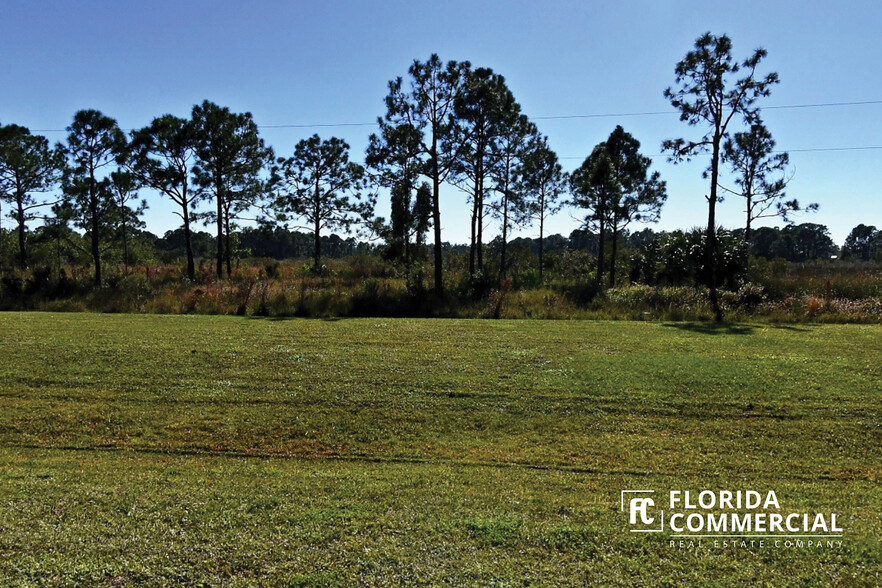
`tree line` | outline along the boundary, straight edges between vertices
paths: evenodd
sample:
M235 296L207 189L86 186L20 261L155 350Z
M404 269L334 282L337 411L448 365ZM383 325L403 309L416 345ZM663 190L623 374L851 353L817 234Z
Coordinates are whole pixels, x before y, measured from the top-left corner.
M313 136L299 141L290 157L280 157L264 142L250 113L236 113L207 100L193 107L188 119L164 114L145 127L124 134L115 120L94 109L76 112L65 140L52 147L47 139L15 124L0 125L0 194L17 226L19 267L28 266L28 223L42 219L48 228L73 225L83 231L96 285L102 283L102 257L110 245L122 243L124 264L128 264L127 242L144 226L142 217L147 204L138 194L146 187L166 197L179 217L188 278L195 278L194 223L211 224L215 229L213 253L217 278L231 275L236 224L244 220L311 233L313 266L320 268L324 234L361 229L383 238L389 256L402 262L409 277L412 265L430 248L435 291L443 289L443 250L440 190L445 183L458 187L469 203L468 271L472 277L485 273L486 221L493 217L500 226L498 280L505 280L510 263L507 248L513 228L536 226L540 280L543 270L546 219L568 205L580 212L584 229L596 233L596 283L615 287L617 251L622 236L633 224L657 222L667 197L667 187L636 139L619 125L571 172L565 172L546 138L523 111L502 76L491 69L432 56L424 62L414 60L406 75L390 80L377 132L370 134L364 166L350 161L349 145L341 138ZM770 215L789 221L793 213L818 208L786 197L788 154L776 152L773 136L761 119L759 103L778 82L778 75L757 73L766 52L759 48L741 63L733 58L731 39L706 33L675 67L675 84L663 93L688 126L700 129L695 137L666 140L663 146L673 164L708 154L708 217L698 278L709 286L714 308L718 280L716 205L727 192L744 199L746 219L740 238L748 244L758 232L753 223ZM387 189L392 208L388 219L374 217L379 188ZM728 166L734 183L729 188L720 182L722 166ZM873 229L862 240L873 243Z

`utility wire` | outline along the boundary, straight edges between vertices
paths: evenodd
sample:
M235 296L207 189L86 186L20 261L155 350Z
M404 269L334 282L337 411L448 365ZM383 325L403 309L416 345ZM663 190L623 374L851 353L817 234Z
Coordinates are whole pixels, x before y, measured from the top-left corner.
M671 110L667 111L655 111L620 113L600 113L573 115L535 116L533 120L562 120L625 117L680 114L676 111ZM882 100L834 102L823 103L780 105L767 106L763 109L770 110L797 109L877 105L882 104ZM377 122L358 122L356 123L332 123L298 124L258 125L258 128L266 129L357 127L375 126ZM800 153L881 150L882 146L852 146L846 147L811 148L772 151L774 153ZM33 132L66 132L66 129L34 129ZM580 156L560 156L560 160L577 160L584 158ZM667 154L653 154L647 156L651 158L667 157ZM130 131L135 129L121 129L125 131Z
M676 110L667 110L665 111L655 111L620 113L602 113L567 115L539 116L531 117L535 120L557 120L603 118L664 115L679 114ZM882 104L882 100L838 102L768 106L761 108L766 110L787 109L797 109L831 107L859 106L864 105L877 105ZM264 125L258 125L258 128L269 129L298 128L358 127L373 126L378 123L374 122L336 123L294 124ZM33 129L33 132L66 132L66 129ZM135 129L121 129L125 131L130 131Z
M793 149L787 150L775 150L770 153L797 153L820 152L860 151L873 150L882 150L882 146L855 146L851 147L838 147L816 148ZM645 156L650 158L667 157L670 154L654 154ZM558 159L585 159L581 156L562 156Z
M811 152L847 151L872 150L877 150L882 149L882 146L859 146L855 147L845 147L823 148L792 149L787 151L775 151L772 153L780 153Z
M270 125L258 125L258 128L267 129L299 128L339 127L354 127L375 126L377 122L372 122L370 123L340 123L318 124L292 124Z
M674 110L668 110L666 111L654 111L622 113L586 114L578 115L543 116L533 117L534 120L585 119L592 118L627 117L632 116L651 116L660 115L679 114L679 112ZM875 105L882 104L882 100L873 100L870 101L834 102L826 103L804 104L782 105L761 107L760 110L791 109L798 109L828 107L856 106L861 105Z
M776 109L796 109L803 108L826 107L852 106L863 105L871 105L882 104L882 100L871 100L869 101L837 102L808 104L787 105L771 106L761 107L761 109L771 110Z

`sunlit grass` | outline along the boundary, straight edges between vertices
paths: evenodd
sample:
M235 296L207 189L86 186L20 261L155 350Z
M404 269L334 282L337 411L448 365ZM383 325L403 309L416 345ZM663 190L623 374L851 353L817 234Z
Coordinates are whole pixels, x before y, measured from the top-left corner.
M224 585L452 583L456 584L669 583L684 581L875 584L880 570L882 419L882 333L879 326L777 326L674 323L364 319L332 321L179 316L0 314L0 576L13 585L196 584ZM620 490L641 486L666 489L773 489L786 505L842 513L846 531L842 550L676 550L660 538L632 537L618 508Z

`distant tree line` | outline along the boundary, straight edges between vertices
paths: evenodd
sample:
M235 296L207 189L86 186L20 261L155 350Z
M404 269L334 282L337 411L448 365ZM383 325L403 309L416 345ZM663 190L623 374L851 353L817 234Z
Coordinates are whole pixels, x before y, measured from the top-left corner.
M422 285L424 265L431 266L435 292L443 290L444 260L440 191L445 182L459 189L469 204L468 272L472 279L506 280L512 262L511 243L531 249L537 255L539 282L543 281L548 251L589 248L593 253L593 279L600 288L616 286L623 246L643 257L626 269L634 279L657 279L659 264L672 264L667 280L679 279L686 265L692 278L709 286L712 300L730 272L720 240L738 245L740 254L800 261L839 254L823 225L791 223L793 213L818 209L786 197L788 156L775 151L773 138L761 119L758 103L778 81L777 75L756 73L766 51L757 50L741 63L731 57L731 40L706 33L675 68L676 84L664 93L688 125L703 129L697 138L667 140L663 146L675 163L708 153L708 221L702 239L694 233L631 232L635 224L657 222L668 195L666 185L633 136L618 125L572 173L566 173L544 135L526 115L501 76L493 70L431 56L426 62L414 61L405 76L391 79L377 132L370 136L364 166L351 162L348 144L340 138L312 136L298 142L289 157L280 157L262 140L251 113L235 113L208 100L194 106L188 119L165 114L126 135L113 119L93 109L76 112L65 139L56 145L16 124L0 125L0 197L15 225L15 265L26 270L31 260L31 244L50 245L60 268L64 259L89 258L94 285L102 285L105 260L120 262L127 271L139 248L182 255L187 278L194 279L197 259L213 257L216 278L230 277L236 259L244 255L275 258L311 257L314 270L321 271L322 255L381 254ZM182 225L160 238L144 232L145 188L167 198ZM878 256L880 237L876 227L861 225L851 233L840 254L867 260ZM727 233L716 225L715 207L726 192L744 199L746 216L744 228ZM582 228L566 238L546 235L546 219L567 206L583 219ZM488 276L487 220L496 219L500 233L493 238L493 276ZM374 211L380 187L389 193L390 218L376 218ZM789 223L783 228L756 227L756 220L775 216ZM512 231L529 227L537 231L535 239L511 239ZM729 165L733 184L727 187L720 181L723 165ZM196 230L197 225L212 225L213 235Z
M832 257L865 261L882 260L882 232L865 225L857 225L841 247L833 242L826 227L815 222L781 227L761 227L754 230L749 243L744 244L744 228L724 232L745 256L798 262L828 259ZM243 259L264 258L280 261L312 258L314 250L314 235L308 232L288 229L277 225L243 226L230 234L231 258L234 266ZM119 240L105 252L105 257L123 266L127 256L129 265L172 263L184 257L187 246L183 228L173 229L159 236L141 228L129 229L126 250ZM42 267L59 268L88 262L88 238L68 228L66 234L57 223L46 223L29 233L32 262ZM578 228L566 236L555 234L540 238L520 237L510 240L506 245L508 250L535 256L537 273L539 257L563 251L582 251L590 253L596 271L596 254L600 246L600 234L596 231ZM631 271L635 259L656 248L670 247L672 243L697 231L656 231L646 228L635 232L624 230L617 235L615 247L619 264L625 264L617 276L630 276L633 281L647 281ZM394 263L398 259L400 241L371 242L333 233L321 236L322 256L338 259L353 255L377 256ZM216 252L216 236L206 231L191 231L190 247L195 259L212 259ZM3 251L10 262L17 261L17 231L4 229L0 235ZM470 255L471 247L444 242L441 247L444 254L464 252ZM498 236L485 245L498 258L502 239ZM604 246L606 258L612 257L613 244L607 235ZM699 257L694 263L701 264Z

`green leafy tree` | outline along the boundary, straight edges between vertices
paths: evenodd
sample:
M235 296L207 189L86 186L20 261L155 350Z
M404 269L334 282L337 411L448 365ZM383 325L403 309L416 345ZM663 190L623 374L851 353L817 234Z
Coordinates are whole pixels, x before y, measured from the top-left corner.
M376 199L364 191L364 167L349 161L349 145L341 139L334 137L324 141L316 134L297 143L293 156L287 159L280 159L278 168L274 174L278 179L280 193L275 203L278 219L284 222L297 217L304 219L314 235L314 269L319 270L321 266L321 230L349 229L356 223L369 223Z
M787 180L783 175L789 160L788 153L774 153L775 142L771 134L761 121L756 120L750 127L749 131L737 133L724 143L724 159L729 163L734 174L738 191L723 189L744 198L746 203L746 222L744 234L744 241L750 243L752 223L759 218L778 217L789 223L789 215L803 210L797 199L785 200ZM816 211L819 204L813 203L805 207L805 211Z
M179 209L173 212L182 219L183 225L184 246L187 260L187 277L192 281L195 277L195 267L191 225L194 214L195 204L199 196L199 191L191 188L189 181L195 157L196 136L193 122L171 115L164 115L153 120L150 125L132 133L129 166L143 184L163 194L175 203Z
M414 284L418 288L422 288L422 278L420 273L416 285L411 282L411 269L415 260L422 257L426 234L431 216L431 189L426 181L415 191L406 189L401 184L392 188L390 218L388 225L380 223L380 232L384 237L388 246L386 257L390 259L400 259L404 262L406 280L409 286Z
M147 208L147 202L143 199L137 201L140 185L135 175L127 171L113 171L109 177L116 218L116 229L123 248L123 261L125 273L128 274L130 262L129 248L131 235L133 230L142 229L146 226L141 217Z
M828 228L824 225L813 223L802 223L798 225L789 225L780 230L779 238L772 244L771 249L772 256L783 258L789 261L798 262L817 259L827 259L836 253L837 249L830 236Z
M590 230L597 230L597 260L596 283L600 288L605 270L605 243L610 220L609 203L611 197L609 193L613 185L613 174L611 157L604 142L596 146L582 164L570 175L570 188L572 196L571 205L575 208L585 210L584 227Z
M380 122L381 132L370 136L366 156L366 164L371 171L372 179L376 184L389 189L391 209L390 221L387 225L383 219L376 219L376 231L384 237L387 243L387 259L403 259L406 276L409 281L412 263L423 247L424 236L428 228L431 215L431 189L425 182L417 189L416 184L423 171L423 162L421 158L421 133L408 123L394 126Z
M658 172L649 173L651 159L639 153L640 142L618 125L604 143L600 143L586 162L587 170L580 170L574 189L577 205L593 210L601 233L598 255L598 283L602 278L605 232L611 230L610 287L615 287L617 248L620 237L631 222L656 222L667 196L665 183L661 180Z
M748 243L750 254L755 257L763 257L770 260L774 258L772 251L772 245L780 237L780 229L772 227L758 227L752 230L749 242L744 239L742 228L733 232Z
M380 120L380 134L370 134L365 160L374 182L388 189L414 190L424 167L424 163L421 158L421 132L410 124L403 124L396 126L385 124Z
M45 219L45 223L35 231L35 241L49 244L50 254L53 260L56 272L61 273L65 265L76 262L78 257L84 256L85 248L81 246L83 238L74 231L70 225L76 219L76 214L72 206L65 202L58 202L51 207L51 214Z
M842 251L844 257L854 256L866 261L871 260L880 251L882 251L882 231L878 231L875 226L862 224L859 224L850 232L845 241Z
M64 163L64 155L57 149L50 148L46 137L31 134L29 129L16 125L0 126L0 199L12 207L10 215L18 224L19 268L26 269L28 261L27 238L27 223L40 217L38 213L39 209L57 203L38 198L34 194L47 192L54 189L59 180Z
M544 276L544 240L545 222L548 217L560 211L564 204L563 197L567 190L569 177L563 172L556 153L549 148L546 136L537 135L527 147L524 158L519 190L526 198L524 207L519 211L519 223L526 226L538 221L539 229L538 255L539 259L539 278L541 283Z
M418 131L420 136L420 154L423 161L422 171L432 185L432 222L434 233L434 289L440 294L443 290L443 266L440 209L440 186L445 182L458 155L458 145L452 140L454 103L461 89L468 64L450 61L445 65L435 53L426 62L414 61L409 70L409 84L406 89L401 76L389 82L389 93L385 100L387 111L380 121L381 130L386 125L396 126L407 125Z
M460 153L453 163L451 181L468 194L472 206L469 266L470 276L483 271L483 227L485 216L485 195L488 190L487 184L499 162L500 151L497 147L506 119L506 114L516 107L513 95L505 84L505 79L488 68L466 69L463 88L454 103L455 123L451 140L459 147Z
M232 273L231 248L231 230L233 221L242 213L258 203L266 193L267 186L260 173L273 157L273 153L259 136L257 127L250 112L238 114L206 100L200 105L194 105L192 114L196 162L192 170L195 183L201 190L201 197L214 201L215 209L207 215L208 220L217 223L217 277L222 278L225 261L228 276Z
M678 285L695 284L701 277L701 272L705 262L703 258L706 234L701 228L685 232L679 230L661 235L632 260L636 271L632 271L632 279L652 285ZM720 245L715 252L721 282L731 289L737 288L743 281L747 267L748 252L744 241L725 229L718 229L716 237Z
M640 143L620 126L617 126L606 141L606 149L610 155L612 184L608 193L611 198L608 209L610 213L610 226L612 233L610 268L610 287L615 287L617 248L621 235L632 222L657 222L662 208L667 198L665 182L661 180L658 172L649 173L651 159L639 153Z
M498 164L491 171L496 197L490 204L494 216L498 218L501 224L500 259L500 280L504 280L507 273L507 245L510 228L525 218L526 199L520 180L524 172L524 163L528 146L539 135L536 126L521 112L518 104L514 103L504 115L498 139L494 145Z
M115 200L109 177L110 171L114 170L119 159L124 158L127 147L125 136L115 120L95 110L81 110L75 114L73 122L68 128L67 142L62 147L69 161L63 176L63 193L75 216L75 223L87 233L94 267L94 281L99 287L102 283L102 254L112 243L117 221Z
M680 120L691 126L701 126L705 128L704 134L696 140L676 139L663 141L663 150L670 153L669 160L674 163L688 160L696 154L710 152L711 161L703 176L710 179L705 260L705 273L710 292L711 303L717 319L722 319L716 288L715 256L716 238L715 204L721 199L718 188L724 141L728 137L730 124L739 116L749 125L758 119L757 99L770 95L771 86L778 82L778 75L772 72L761 78L755 71L767 53L764 49L758 49L741 63L734 61L731 53L732 44L728 35L716 36L708 32L697 39L694 48L677 64L675 71L677 88L666 88L664 95L680 113Z

